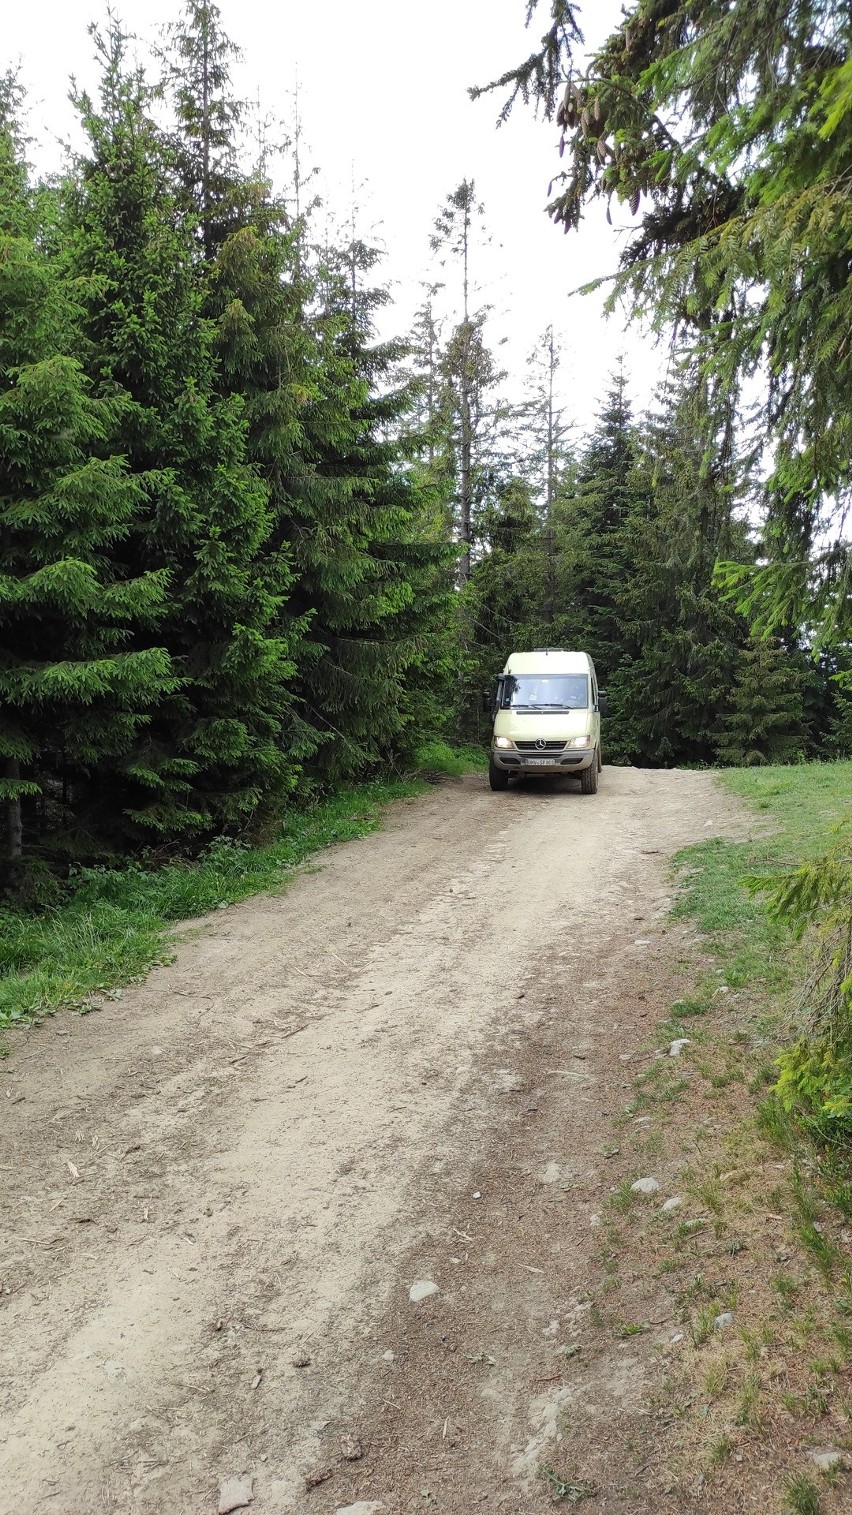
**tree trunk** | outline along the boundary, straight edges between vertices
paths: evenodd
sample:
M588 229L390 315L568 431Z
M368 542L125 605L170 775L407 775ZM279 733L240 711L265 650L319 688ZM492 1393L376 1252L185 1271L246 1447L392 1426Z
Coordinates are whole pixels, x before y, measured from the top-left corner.
M464 549L459 562L459 577L462 584L466 583L470 576L471 568L471 549L472 531L471 527L472 505L471 472L472 439L471 428L469 381L467 370L467 341L464 358L465 368L462 381L461 404L460 494L460 536Z
M202 222L205 256L208 262L212 261L214 251L211 220L210 169L210 130L209 47L207 24L205 20L203 35L202 96Z
M460 495L460 536L464 549L459 565L459 579L463 586L468 580L471 572L472 510L471 460L472 450L470 348L469 299L469 261L470 209L467 203L464 210L463 233L463 323L464 335L462 359L461 406Z
M7 859L12 865L21 859L23 850L22 839L23 841L21 803L19 795L8 799L7 804L7 841L6 852ZM20 782L20 763L17 758L6 758L4 766L4 778L14 784Z
M551 627L554 617L555 589L555 541L553 519L553 508L555 496L556 468L556 451L554 401L554 377L556 362L552 326L549 331L549 356L547 430L547 463L545 528L546 546L545 591L543 610L543 618L546 625Z

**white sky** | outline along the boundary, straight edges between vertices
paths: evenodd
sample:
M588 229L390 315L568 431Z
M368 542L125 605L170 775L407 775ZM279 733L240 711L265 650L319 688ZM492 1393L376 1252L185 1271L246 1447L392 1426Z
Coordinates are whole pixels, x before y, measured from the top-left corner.
M396 304L388 319L394 333L404 333L421 296L420 280L451 275L435 268L428 246L432 223L445 197L466 177L475 179L492 241L478 260L482 300L494 307L489 331L516 398L522 390L524 359L550 321L563 338L562 393L567 413L584 428L593 418L617 355L624 351L637 404L651 401L666 357L637 329L625 333L619 317L603 320L601 297L570 295L584 281L615 268L618 240L598 206L578 234L563 235L544 214L548 182L558 169L557 131L518 104L508 124L494 129L500 98L470 102L467 87L486 82L527 55L543 28L549 6L544 2L529 34L524 29L525 0L428 0L219 0L225 28L245 54L236 71L236 90L287 121L292 119L294 85L298 73L303 130L324 202L342 221L348 218L353 183L366 186L360 229L387 248L383 276L391 280ZM30 131L38 138L37 165L42 170L59 167L62 141L75 138L74 114L67 99L69 75L88 85L94 79L87 22L105 17L103 0L36 0L28 5L5 3L2 67L19 62L30 99ZM113 0L126 27L146 38L181 12L181 0ZM589 44L600 40L619 19L622 0L581 0L582 20Z

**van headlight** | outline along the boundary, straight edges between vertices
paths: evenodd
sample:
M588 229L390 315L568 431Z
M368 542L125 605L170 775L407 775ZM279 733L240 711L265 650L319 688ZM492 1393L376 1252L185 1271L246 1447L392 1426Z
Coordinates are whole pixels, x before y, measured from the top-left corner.
M500 749L512 749L514 746L514 742L509 738L502 736L496 736L494 739L494 747Z
M593 740L591 736L587 735L572 739L569 744L572 749L589 749L593 744Z

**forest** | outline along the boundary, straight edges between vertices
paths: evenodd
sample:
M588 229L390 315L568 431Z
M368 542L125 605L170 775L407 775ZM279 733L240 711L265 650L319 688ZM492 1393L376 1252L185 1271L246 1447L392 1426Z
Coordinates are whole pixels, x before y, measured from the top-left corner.
M357 236L321 236L297 135L281 147L250 125L230 79L235 48L213 3L189 0L146 75L115 17L90 36L101 74L97 95L74 95L86 146L58 176L38 180L28 170L27 107L14 72L0 87L0 791L4 807L3 888L27 897L76 866L193 853L216 837L268 837L282 815L356 779L411 769L424 742L485 742L481 697L512 648L543 645L587 648L610 692L607 760L655 766L791 762L852 753L846 557L825 531L826 508L840 516L850 453L843 447L847 238L820 210L848 134L848 82L826 50L814 74L806 26L842 26L841 7L762 3L754 12L795 13L799 54L782 44L791 80L771 103L790 142L803 112L821 149L785 168L798 221L780 238L782 180L757 167L728 194L757 200L737 249L730 218L714 242L724 172L777 139L758 88L753 120L727 115L727 138L700 92L715 34L712 3L685 48L674 5L644 3L599 58L600 74L576 82L569 63L576 27L572 6L556 2L543 51L499 84L557 113L572 159L550 212L568 228L593 195L649 205L618 280L670 330L669 383L650 414L632 413L625 372L615 371L589 436L577 436L556 396L560 353L555 328L532 334L522 402L510 402L474 277L476 227L487 214L467 177L435 207L433 241L458 309L452 324L437 318L429 284L413 330L386 338L390 302L377 249ZM660 116L686 95L696 132L678 156ZM760 27L737 43L738 69L761 76ZM810 278L788 320L782 292L806 267ZM757 243L793 264L754 271ZM567 62L569 89L557 102L555 79ZM834 305L818 299L826 278L838 287ZM827 379L825 394L808 381L808 364ZM806 244L822 234L821 263ZM763 373L770 396L754 400Z
M601 42L603 0L470 0L482 25L515 14L519 63L496 46L470 59L469 108L494 125L540 122L540 224L566 264L551 290L517 204L527 162L503 200L525 236L513 321L537 278L534 328L510 345L490 282L487 159L448 133L422 204L422 264L402 297L391 270L412 226L400 214L384 249L354 181L349 204L325 201L298 107L281 122L241 95L242 55L215 0L170 0L168 27L138 38L109 6L89 30L90 84L71 83L74 135L50 170L20 69L0 70L0 1071L3 1075L5 1361L0 1485L25 1512L236 1510L542 1510L563 1501L599 1509L841 1515L852 1479L852 14L849 0L607 0L619 18ZM308 17L323 71L345 60L353 93L322 102L347 158L347 116L383 68L374 121L433 150L442 90L424 40L469 53L425 8L340 3ZM545 648L591 653L606 702L583 675L588 768L554 780L540 738L517 742L531 771L488 787L495 682L510 653ZM593 395L594 353L566 326L580 306L612 315L640 368L654 346L663 379L647 398L624 356ZM283 79L280 18L258 0L252 17ZM392 68L411 101L411 121L387 119ZM612 255L584 261L589 225ZM333 25L359 27L351 61ZM536 694L525 710L556 713L552 694ZM420 73L400 59L421 39Z

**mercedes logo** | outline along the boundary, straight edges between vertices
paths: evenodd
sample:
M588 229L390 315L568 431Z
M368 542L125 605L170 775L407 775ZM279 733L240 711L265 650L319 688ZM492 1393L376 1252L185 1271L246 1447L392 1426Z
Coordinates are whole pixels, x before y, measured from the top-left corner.
M546 749L547 745L547 741L544 739L538 739L535 744L537 749L542 750Z

